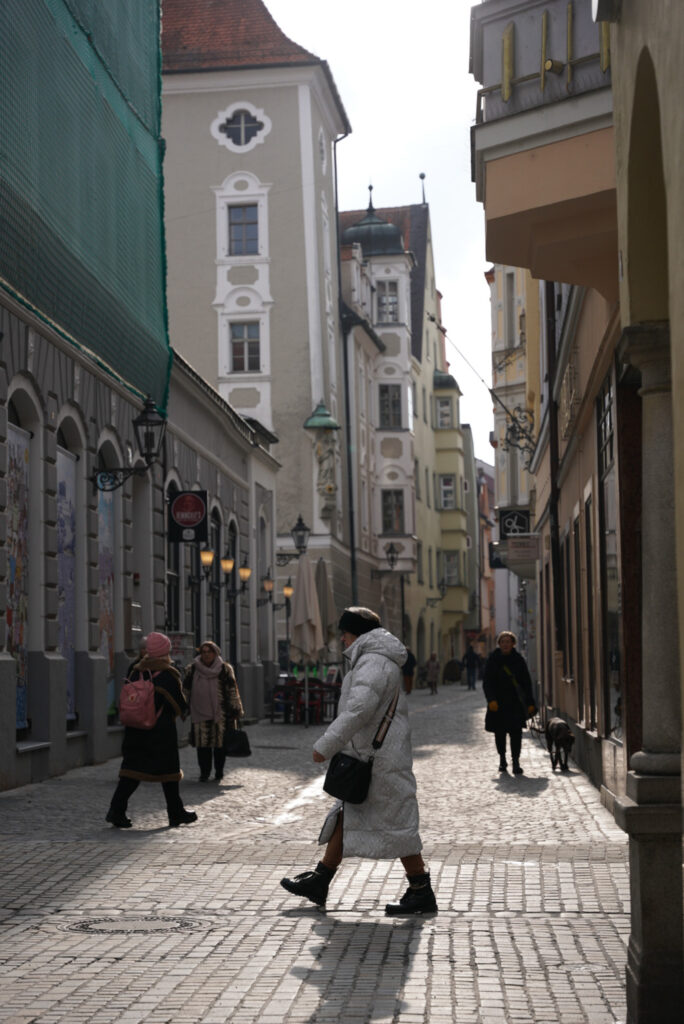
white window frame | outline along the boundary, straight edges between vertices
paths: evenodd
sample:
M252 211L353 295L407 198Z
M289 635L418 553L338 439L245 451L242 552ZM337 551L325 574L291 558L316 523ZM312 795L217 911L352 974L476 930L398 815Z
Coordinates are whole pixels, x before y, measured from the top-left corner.
M244 319L232 318L228 320L228 352L229 374L237 374L241 377L244 375L261 373L262 365L261 332L261 323L259 318ZM248 327L252 325L256 325L258 332L257 340L259 366L255 369L246 365L243 370L235 370L234 366L233 351L233 327L238 325ZM248 337L241 340L247 345L245 363L249 364L249 343L255 340Z
M443 577L447 586L457 586L461 585L461 560L459 551L442 551L443 565Z
M399 309L399 281L395 278L376 280L376 322L386 324L400 322ZM386 314L394 311L395 316L382 315L382 313Z
M439 475L439 492L440 508L444 510L455 510L457 507L457 498L456 491L457 487L456 480L456 475L453 473ZM450 487L448 481L452 481Z
M381 490L381 526L383 535L404 535L406 530L406 505L405 494L403 488L388 487ZM400 495L401 520L400 529L386 529L385 516L385 504L386 506L385 496L391 494Z
M378 384L378 429L383 430L398 430L403 429L402 385L398 383L392 383L382 382ZM383 407L390 413L386 422L383 422ZM393 422L394 414L398 411L398 423ZM383 392L386 396L386 400L383 401Z
M248 152L264 142L271 130L273 124L263 110L246 101L241 100L220 111L210 125L210 132L219 145L224 146L234 153L243 154ZM263 126L252 139L243 144L236 144L224 133L220 131L221 125L233 118L236 113L243 110L260 122Z
M246 172L238 172L229 176L220 187L214 189L216 200L216 238L217 244L216 257L219 265L254 264L269 258L268 204L268 196L271 186L260 182L254 175ZM233 207L257 205L258 242L257 253L231 255L229 251L230 242L229 233L229 208Z
M436 413L437 419L436 428L441 430L452 429L453 425L453 404L450 397L436 397Z

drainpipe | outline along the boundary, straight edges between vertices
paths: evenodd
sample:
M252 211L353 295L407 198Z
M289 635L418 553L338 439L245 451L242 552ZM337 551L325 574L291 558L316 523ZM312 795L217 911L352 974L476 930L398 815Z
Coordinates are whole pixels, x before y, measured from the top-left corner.
M561 584L558 508L559 491L558 484L559 460L557 404L554 398L556 367L556 341L555 288L554 283L546 281L545 287L547 363L549 386L549 442L550 464L550 495L549 502L551 559L553 582L553 602L555 637L555 647L557 651L563 651L564 639Z
M342 286L339 217L338 190L337 143L344 140L349 133L335 139L333 144L334 164L334 182L336 249L338 288L338 314L342 339L344 395L346 456L348 496L348 518L350 561L351 601L352 605L358 605L358 578L357 569L353 458L355 448L352 435L348 346L348 339L342 309Z

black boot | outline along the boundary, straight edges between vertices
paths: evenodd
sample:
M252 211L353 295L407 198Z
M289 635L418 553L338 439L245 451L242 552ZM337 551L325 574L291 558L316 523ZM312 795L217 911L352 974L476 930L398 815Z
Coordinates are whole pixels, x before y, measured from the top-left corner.
M513 774L520 775L518 774L523 774L523 769L520 765L518 761L514 761L513 764Z
M506 761L502 759L500 762L499 767L499 772L506 772L508 767Z
M283 878L280 882L281 886L291 893L305 898L319 906L324 906L326 902L329 886L335 871L328 868L320 861L314 870L301 873L293 879Z
M169 812L169 826L173 828L181 825L182 824L188 824L197 821L197 813L182 808L179 812L174 813L173 817Z
M434 913L438 910L434 893L432 889L429 872L422 875L408 876L409 887L398 903L386 904L385 913L389 916L428 913Z
M106 821L118 828L132 828L132 821L123 812L114 810L115 809L110 808L106 815Z

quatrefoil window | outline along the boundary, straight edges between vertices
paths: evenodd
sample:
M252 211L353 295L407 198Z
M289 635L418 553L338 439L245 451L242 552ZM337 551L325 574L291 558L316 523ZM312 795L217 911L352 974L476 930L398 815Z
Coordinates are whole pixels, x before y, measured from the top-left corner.
M218 130L225 135L236 145L243 146L248 143L264 128L264 124L246 110L242 109L236 111L232 117L226 120L220 125Z
M264 112L243 101L220 112L211 125L211 133L218 142L234 152L244 152L263 142L271 127L271 122Z

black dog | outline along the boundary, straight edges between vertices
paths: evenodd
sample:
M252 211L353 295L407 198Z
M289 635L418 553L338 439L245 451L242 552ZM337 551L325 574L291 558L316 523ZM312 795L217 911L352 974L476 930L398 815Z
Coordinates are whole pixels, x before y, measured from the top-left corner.
M553 770L558 765L561 770L567 770L567 759L574 743L575 738L568 725L562 718L551 718L546 725L546 739Z

